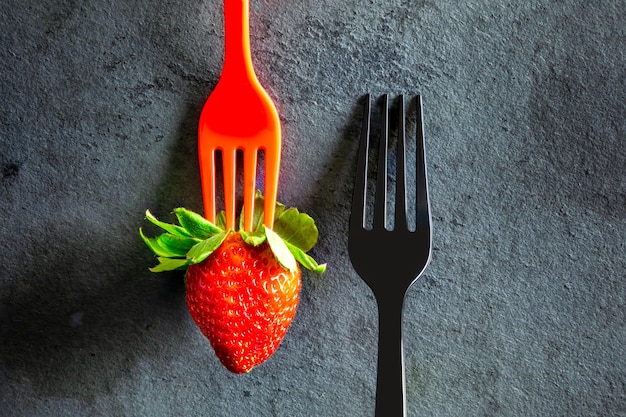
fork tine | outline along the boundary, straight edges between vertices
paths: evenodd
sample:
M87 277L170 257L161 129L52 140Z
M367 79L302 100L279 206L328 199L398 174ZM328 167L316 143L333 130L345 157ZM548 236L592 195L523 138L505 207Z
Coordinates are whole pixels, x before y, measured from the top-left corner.
M379 147L377 173L377 178L375 200L374 217L373 228L385 228L386 224L387 187L387 157L389 112L388 107L388 94L383 95L382 112L382 120L381 133Z
M358 230L364 228L366 216L365 198L367 190L368 154L370 130L371 104L371 95L367 94L364 106L358 157L355 184L353 193L353 197L350 220L350 230Z
M405 120L405 109L404 96L400 95L399 99L398 122L397 154L396 177L395 213L394 229L405 229L408 227L407 220L407 208L406 185L406 143Z
M236 149L222 149L224 188L224 202L226 221L226 230L235 230L235 200L236 178Z
M416 195L417 199L416 206L416 229L428 230L430 227L430 219L428 195L424 140L423 119L423 112L421 96L417 95L417 122L416 131L417 138L416 151Z
M273 147L266 147L264 150L265 166L264 189L264 225L269 228L273 227L275 212L277 195L280 160L280 142Z

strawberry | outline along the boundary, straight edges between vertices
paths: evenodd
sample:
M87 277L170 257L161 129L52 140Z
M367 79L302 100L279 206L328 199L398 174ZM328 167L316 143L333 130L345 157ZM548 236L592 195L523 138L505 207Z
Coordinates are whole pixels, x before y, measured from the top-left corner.
M256 194L253 232L226 230L223 213L218 216L214 225L198 214L183 208L173 210L180 226L159 221L147 210L146 219L166 232L149 239L140 228L140 235L149 248L157 255L159 262L151 271L156 272L185 269L186 301L191 317L209 341L218 358L227 369L238 374L249 372L252 368L268 359L276 350L283 339L296 313L301 285L301 272L299 263L306 268L318 272L325 271L325 265L320 265L306 253L317 241L318 232L312 218L296 210L277 203L274 226L270 229L263 226L263 196Z

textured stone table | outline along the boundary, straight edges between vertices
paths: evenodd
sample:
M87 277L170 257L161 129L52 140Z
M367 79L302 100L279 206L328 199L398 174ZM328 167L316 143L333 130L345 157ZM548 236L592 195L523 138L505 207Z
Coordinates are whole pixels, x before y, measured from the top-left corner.
M195 133L201 106L217 82L222 67L222 1L4 0L0 7L0 416L315 416L324 417L373 416L377 326L375 300L353 271L345 249L362 96L366 93L423 95L434 234L433 262L406 298L404 321L408 416L626 416L626 20L625 1L427 1L251 0L251 40L257 76L274 99L282 116L284 146L279 199L314 216L322 238L312 254L330 265L324 277L305 274L300 309L284 343L270 360L243 377L228 374L187 314L181 274L154 275L146 270L155 261L137 236L146 208L165 218L177 205L202 210Z

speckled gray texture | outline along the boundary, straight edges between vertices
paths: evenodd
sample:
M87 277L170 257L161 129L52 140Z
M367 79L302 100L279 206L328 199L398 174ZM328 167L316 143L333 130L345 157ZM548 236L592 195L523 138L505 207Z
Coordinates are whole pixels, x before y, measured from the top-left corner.
M626 416L626 47L626 3L622 1L362 0L251 0L251 41L257 75L280 109L284 144L279 199L314 216L322 235L313 255L330 265L323 278L305 274L300 309L284 343L270 360L243 377L228 374L187 314L181 274L149 274L153 259L136 234L147 208L164 217L177 205L201 210L195 131L201 106L216 83L222 66L222 1L3 0L0 8L0 416L313 416L373 416L377 324L375 302L366 285L354 274L345 250L361 99L364 93L423 94L435 249L428 271L411 290L405 304L405 342L409 416Z

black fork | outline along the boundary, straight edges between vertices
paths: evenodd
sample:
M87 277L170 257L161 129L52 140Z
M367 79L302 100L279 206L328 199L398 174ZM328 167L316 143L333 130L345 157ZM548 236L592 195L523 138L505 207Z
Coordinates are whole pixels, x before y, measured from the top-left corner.
M387 229L387 150L389 138L389 108L387 95L383 96L382 111L382 122L377 169L373 219L372 227L367 227L367 205L368 153L370 137L371 111L370 95L366 98L360 142L357 171L350 218L348 246L349 256L355 270L371 289L377 301L379 316L378 362L375 417L397 417L406 416L405 378L402 339L402 319L403 303L406 292L426 268L431 256L431 226L427 185L421 97L417 97L416 155L415 202L415 230L409 230L407 217L406 144L404 97L400 96L398 123L394 225L392 229Z

